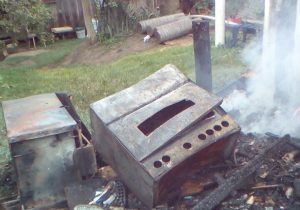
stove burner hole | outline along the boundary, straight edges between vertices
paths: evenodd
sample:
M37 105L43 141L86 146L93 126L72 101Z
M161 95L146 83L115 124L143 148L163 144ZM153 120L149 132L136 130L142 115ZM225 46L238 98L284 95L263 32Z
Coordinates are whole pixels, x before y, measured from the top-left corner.
M229 125L230 124L226 121L222 121L222 123L221 123L223 127L228 127Z
M195 104L193 101L184 99L178 102L168 106L159 111L147 119L139 125L138 124L138 129L146 136L148 136L158 128L166 122L177 115Z
M189 149L193 146L192 145L191 143L184 143L183 146L183 148L188 149Z
M199 137L198 138L201 140L206 140L206 135L205 134L201 134L197 136Z
M208 129L207 131L206 129L206 134L209 135L213 135L214 133L214 131L210 129Z
M215 131L221 131L222 129L223 128L219 125L215 125L214 128Z
M162 157L162 161L166 163L169 162L170 162L171 159L170 156L166 155Z
M155 168L160 168L162 165L161 161L155 161L153 165L154 165Z
M215 117L215 113L216 112L212 111L210 112L203 117L202 119L203 121L211 118Z

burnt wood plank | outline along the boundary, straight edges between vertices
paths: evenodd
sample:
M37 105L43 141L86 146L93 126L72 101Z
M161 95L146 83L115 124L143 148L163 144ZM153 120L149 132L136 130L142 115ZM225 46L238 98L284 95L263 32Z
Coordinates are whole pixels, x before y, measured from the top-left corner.
M238 170L234 173L220 185L192 208L192 210L209 210L214 208L244 181L252 174L263 164L263 160L267 157L270 152L274 152L275 149L287 143L290 138L289 136L286 136L282 138L277 138L273 139L273 141L268 144L265 149L246 165L242 168Z

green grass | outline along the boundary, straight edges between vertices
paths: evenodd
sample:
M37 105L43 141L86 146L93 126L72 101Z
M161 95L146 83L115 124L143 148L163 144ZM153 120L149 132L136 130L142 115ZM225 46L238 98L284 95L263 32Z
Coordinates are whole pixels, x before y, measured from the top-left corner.
M112 63L100 65L77 65L48 67L58 63L80 43L77 39L58 43L50 47L50 51L31 57L14 57L6 60L0 64L0 101L19 98L37 94L61 91L66 91L73 95L73 104L84 122L89 125L89 116L88 114L89 104L123 89L133 84L149 75L169 63L176 65L182 72L192 79L194 79L194 58L192 46L183 46L162 47L141 53L130 55ZM227 84L238 78L245 69L239 58L239 49L234 49L212 48L212 55L214 86L215 91L219 90ZM0 167L9 162L9 156L7 142L5 138L4 120L1 112L0 117ZM28 65L19 65L29 60Z
M11 70L15 70L26 69L24 70L32 69L36 69L41 68L48 65L55 64L59 63L62 59L76 48L76 46L82 42L82 40L76 39L74 40L60 41L56 42L48 47L46 52L39 54L35 56L25 56L9 57L2 62L0 62L0 71L6 69ZM31 61L22 65L24 61ZM43 49L45 48L40 48Z
M123 89L135 83L169 63L175 64L179 69L189 77L194 79L194 59L192 46L187 46L183 47L174 47L160 48L142 53L130 55L113 63L104 65L88 66L77 65L51 68L40 68L51 63L49 59L59 61L58 56L50 57L55 54L52 51L41 54L31 59L44 65L38 64L37 67L15 66L11 68L0 70L0 84L1 88L0 97L4 100L23 97L36 94L59 91L67 91L73 95L75 105L82 117L88 122L87 112L89 104L113 93ZM239 77L244 68L240 61L238 56L239 52L237 49L232 49L212 48L212 61L214 65L213 75L214 81L214 89L219 90L233 80Z

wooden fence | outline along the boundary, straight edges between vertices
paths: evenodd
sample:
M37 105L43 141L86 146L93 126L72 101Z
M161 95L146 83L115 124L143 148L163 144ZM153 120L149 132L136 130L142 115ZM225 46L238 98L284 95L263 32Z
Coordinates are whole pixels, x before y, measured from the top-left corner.
M53 21L50 27L60 27L65 26L78 27L85 26L84 22L83 11L81 3L81 0L43 0L43 2L47 4L52 12ZM179 6L179 0L125 0L131 3L130 4L131 8L137 11L142 8L150 10L155 10L156 7L161 7L161 15L171 14L178 10ZM110 14L108 18L110 22L118 22L112 20L115 19L119 20L125 18L119 8L115 9L111 9ZM118 21L121 23L117 25L113 28L122 28L128 20L124 20ZM91 8L92 13L96 12L91 3Z
M73 27L84 26L83 10L82 9L81 0L44 0L44 4L45 2L49 7L51 9L53 20L51 27L56 27L69 26Z

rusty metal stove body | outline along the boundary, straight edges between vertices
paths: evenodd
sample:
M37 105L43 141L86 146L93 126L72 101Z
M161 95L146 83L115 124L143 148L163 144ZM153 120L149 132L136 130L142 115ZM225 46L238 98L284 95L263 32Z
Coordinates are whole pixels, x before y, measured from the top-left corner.
M75 149L75 133L77 129L77 124L55 94L43 94L20 99L3 102L3 108L12 159L16 170L18 181L18 188L20 196L20 200L25 209L48 209L51 207L65 206L66 202L64 192L64 188L67 184L79 181L80 179L77 168L73 162L73 153Z
M202 89L189 80L173 65L168 65L140 82L118 93L91 104L91 119L93 131L93 142L97 150L107 163L111 165L135 195L150 208L177 195L180 184L179 178L188 173L191 168L207 164L221 157L228 143L233 140L232 136L241 130L234 120L224 112L220 106L222 100Z

